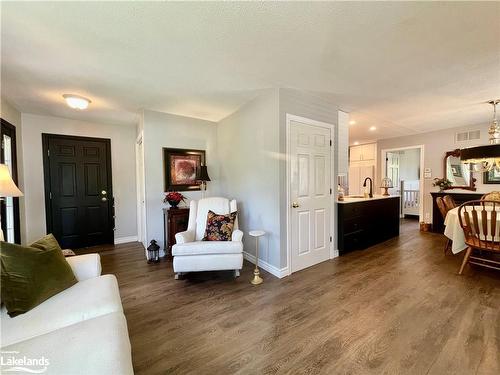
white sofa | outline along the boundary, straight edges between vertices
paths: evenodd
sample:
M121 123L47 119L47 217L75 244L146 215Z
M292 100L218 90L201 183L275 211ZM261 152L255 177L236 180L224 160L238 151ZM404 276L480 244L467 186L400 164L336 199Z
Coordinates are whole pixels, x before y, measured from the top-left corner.
M84 375L133 374L131 350L126 321L123 311L117 281L114 275L101 275L100 257L97 253L66 258L76 276L78 283L50 298L26 313L12 318L8 316L5 306L2 306L0 319L1 325L0 347L3 353L14 352L15 358L39 358L43 356L48 362L46 374L74 375L79 374ZM2 366L4 372L10 366ZM40 369L40 366L35 366L31 369Z
M173 265L176 279L181 274L189 272L224 270L234 270L236 278L238 276L243 264L243 232L238 229L238 224L237 217L235 222L231 241L202 241L205 233L208 210L210 210L217 214L227 214L237 211L236 201L218 197L211 197L202 199L198 201L192 200L190 204L188 227L187 231L181 232L176 234L176 244L172 247Z

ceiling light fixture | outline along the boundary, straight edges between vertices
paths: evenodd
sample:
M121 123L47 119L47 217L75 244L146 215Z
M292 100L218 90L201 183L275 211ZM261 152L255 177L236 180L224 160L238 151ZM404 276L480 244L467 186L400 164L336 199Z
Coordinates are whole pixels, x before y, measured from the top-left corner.
M460 154L461 162L465 164L472 164L473 171L482 172L491 171L493 168L500 172L500 125L497 118L496 107L500 102L500 99L488 101L493 107L493 118L488 132L489 136L489 145L466 148L460 150Z
M84 97L78 95L70 94L64 94L63 97L65 100L68 106L74 109L83 110L84 110L88 107L91 102L90 100Z
M352 144L355 145L359 145L359 143L360 142L356 141Z
M368 129L371 131L375 131L377 128L374 126L372 126Z
M350 125L355 125L356 123L356 121L354 120L352 120L350 121L349 122Z

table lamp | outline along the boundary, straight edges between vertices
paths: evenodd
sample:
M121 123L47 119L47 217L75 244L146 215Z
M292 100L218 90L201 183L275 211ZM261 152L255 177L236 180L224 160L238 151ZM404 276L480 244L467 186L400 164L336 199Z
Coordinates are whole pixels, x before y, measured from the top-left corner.
M206 165L204 166L200 166L199 172L197 178L197 180L201 182L202 198L204 198L205 192L207 188L207 181L211 181L211 180L208 174L207 166Z
M388 191L389 188L393 188L392 180L390 178L386 177L382 179L381 187L384 189L384 193L381 195L385 196L389 196L390 195Z
M4 164L0 164L0 199L8 197L19 197L24 195L18 188L14 182L10 174L8 166ZM1 221L0 224L0 241L4 241L4 237L3 232L1 228Z

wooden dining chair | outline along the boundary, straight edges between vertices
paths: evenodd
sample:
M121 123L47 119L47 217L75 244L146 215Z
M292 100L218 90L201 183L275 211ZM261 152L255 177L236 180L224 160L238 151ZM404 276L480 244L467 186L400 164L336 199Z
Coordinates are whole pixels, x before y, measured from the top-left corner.
M468 247L458 274L462 274L465 266L468 263L492 269L500 270L500 261L483 257L483 253L490 254L500 254L500 242L499 233L500 225L496 222L499 217L500 205L500 201L495 201L476 200L467 202L460 206L458 214L460 224L464 232L465 239L465 243ZM474 249L479 251L479 256L473 254Z
M457 205L455 201L452 196L448 195L446 195L443 197L443 201L446 207L447 211L448 211L456 207L457 207Z
M481 200L485 201L486 200L500 202L500 191L493 191L483 195L481 198Z
M436 203L439 210L442 216L443 220L443 222L446 218L446 217L448 210L446 207L446 206L442 197L436 197ZM444 248L444 253L446 256L447 251L451 248L452 241L451 240L447 238L447 241Z

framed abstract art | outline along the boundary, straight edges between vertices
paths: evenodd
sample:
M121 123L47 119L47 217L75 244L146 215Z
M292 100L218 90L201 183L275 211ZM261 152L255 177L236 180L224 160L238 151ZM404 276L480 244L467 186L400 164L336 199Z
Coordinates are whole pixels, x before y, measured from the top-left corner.
M483 183L486 184L500 184L500 171L495 169L492 170L484 173L483 178Z
M198 171L202 165L205 165L205 150L194 150L171 148L163 148L164 176L164 186L165 192L170 191L183 191L200 190L200 184L196 176Z

